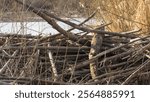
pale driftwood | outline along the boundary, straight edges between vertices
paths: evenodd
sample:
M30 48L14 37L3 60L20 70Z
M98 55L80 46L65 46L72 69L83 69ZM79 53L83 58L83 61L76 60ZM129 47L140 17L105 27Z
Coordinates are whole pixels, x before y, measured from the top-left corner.
M150 55L145 54L145 56L149 59L150 59Z
M48 54L51 65L53 77L52 77L54 81L57 81L58 79L57 69L55 65L55 64L52 53L49 49ZM50 44L47 45L50 46Z

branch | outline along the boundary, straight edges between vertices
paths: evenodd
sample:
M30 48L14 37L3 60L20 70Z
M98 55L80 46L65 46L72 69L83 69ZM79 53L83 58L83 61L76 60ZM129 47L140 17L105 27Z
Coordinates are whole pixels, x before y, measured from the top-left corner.
M16 2L22 5L24 5L24 7L28 8L28 9L36 14L41 17L46 21L55 29L60 33L64 34L63 35L71 40L76 42L77 40L78 42L78 37L73 34L70 32L68 32L61 28L56 22L56 21L49 16L48 16L43 12L34 7L30 5L30 6L27 4L22 4L24 3L18 0L15 0ZM84 40L80 40L79 43L83 44L86 42Z

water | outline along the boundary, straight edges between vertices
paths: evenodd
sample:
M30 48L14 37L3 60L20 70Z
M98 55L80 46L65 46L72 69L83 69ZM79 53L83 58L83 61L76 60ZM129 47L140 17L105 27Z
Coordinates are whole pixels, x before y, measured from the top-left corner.
M27 34L36 35L40 34L44 35L51 34L57 34L58 32L50 26L47 22L41 21L39 22L0 22L0 33L4 33L15 34ZM61 22L58 22L58 23L62 28L66 30L71 28L71 27ZM78 24L84 20L84 18L82 18L78 19L76 20L78 21L70 19L70 21L74 22L74 23ZM71 32L75 33L79 32L79 30L74 30ZM91 25L91 22L90 23Z
M0 25L0 33L5 33L20 34L30 34L34 35L43 34L43 35L48 34L54 34L59 33L54 29L46 22L1 22ZM62 29L66 29L65 30L69 28L70 27L62 23L61 24L59 22L59 25L62 25L60 26L64 28Z

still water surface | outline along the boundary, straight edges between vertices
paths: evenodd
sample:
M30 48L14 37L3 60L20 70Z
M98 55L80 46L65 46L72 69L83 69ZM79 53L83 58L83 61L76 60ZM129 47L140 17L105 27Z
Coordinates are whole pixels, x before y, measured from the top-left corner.
M44 35L51 34L57 34L58 32L50 26L47 22L41 21L39 22L0 22L0 33L4 33L17 34L29 34L36 35L40 34ZM62 28L66 30L70 28L71 28L71 27L61 22L58 22L58 23ZM85 19L78 19L77 21L73 20L71 21L77 24L79 24L79 22L81 22ZM79 32L79 30L75 30L71 32L77 33L75 32ZM93 21L88 22L90 23Z

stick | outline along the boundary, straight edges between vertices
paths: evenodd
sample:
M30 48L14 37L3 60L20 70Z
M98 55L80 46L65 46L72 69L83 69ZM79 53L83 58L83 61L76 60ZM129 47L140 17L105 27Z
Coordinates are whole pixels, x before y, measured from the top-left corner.
M49 59L51 64L53 76L53 80L56 81L58 80L58 76L56 67L53 59L52 52L50 50L48 51ZM50 46L50 44L47 45Z
M129 81L138 74L138 72L142 70L144 67L145 69L145 65L146 67L149 63L150 65L150 60L148 59L134 71L122 84L123 85L128 84Z
M3 74L6 70L8 65L14 61L14 59L9 59L5 64L0 70L0 74ZM16 56L16 55L18 51L17 49L12 55L12 57Z
M138 38L137 40L135 40L126 44L118 46L114 48L109 49L98 54L91 59L89 60L85 60L87 61L82 62L75 66L76 69L82 68L83 67L98 59L100 57L106 54L114 51L122 48L129 45L130 44L131 44L139 40ZM146 38L144 37L145 38L140 38L142 39Z
M47 16L44 12L40 11L36 8L35 8L30 5L30 6L26 4L24 4L24 6L28 8L28 9L36 14L41 17L45 20L55 29L60 33L64 34L63 35L71 40L76 42L77 40L78 42L78 37L73 34L70 32L68 32L66 31L57 24L56 21L49 16ZM83 40L80 40L79 43L84 44L87 42ZM20 1L19 0L15 0L16 2L23 5L23 3Z
M26 47L20 46L8 46L4 47L0 47L0 50L13 49L11 50L15 49L13 50L22 49L41 49L46 50L44 49L53 50L66 51L67 48L67 51L73 52L77 52L80 48L80 51L89 51L90 49L90 47L83 47L85 46L81 47L72 47L58 46L51 46L47 47L43 46L36 46L38 47L32 46L24 46Z
M115 32L111 32L98 30L94 30L79 26L76 24L66 20L64 20L60 18L49 12L45 11L42 12L44 13L50 17L62 22L67 24L77 29L87 32L92 32L102 34L107 34L115 36L127 37L131 37L131 38L136 36L128 35L124 35L126 34L130 34L133 32L128 32L123 34Z
M10 81L16 81L16 83L28 83L26 82L31 83L39 83L40 82L42 84L55 85L68 85L71 83L58 82L59 81L56 82L42 79L29 78L25 78L11 77L0 77L0 80L3 80L8 82L8 81L12 82Z
M40 41L42 41L46 40L50 38L52 39L56 37L61 35L61 33L60 33L46 37L41 38ZM94 13L82 22L78 25L80 26L83 25L85 23L95 16L96 12L94 12ZM68 30L66 31L69 32L75 29L76 28L72 28Z

